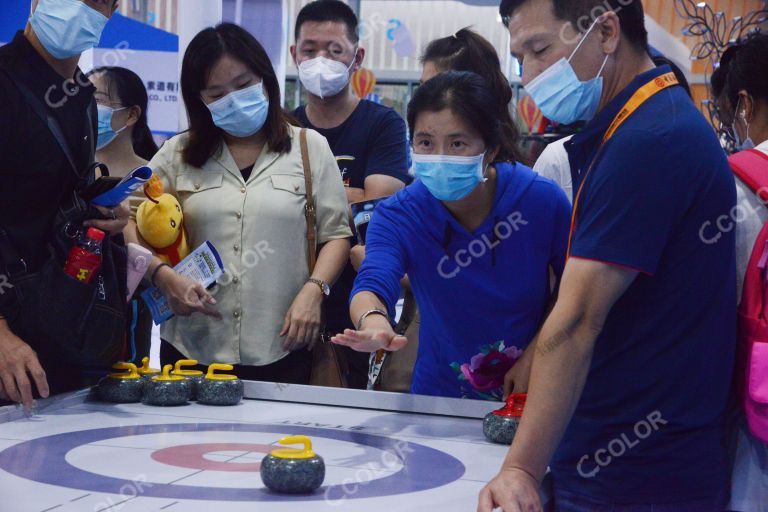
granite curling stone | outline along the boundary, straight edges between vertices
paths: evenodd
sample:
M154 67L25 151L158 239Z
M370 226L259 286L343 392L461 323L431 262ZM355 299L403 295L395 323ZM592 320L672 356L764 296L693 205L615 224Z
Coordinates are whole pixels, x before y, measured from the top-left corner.
M146 381L150 381L152 376L157 376L161 375L161 370L155 368L151 368L149 364L149 357L143 357L142 360L142 366L137 368L139 375Z
M208 368L207 374L198 387L197 401L202 404L211 405L219 405L228 406L237 405L243 397L244 389L244 383L234 375L228 374L216 374L216 370L227 371L232 371L234 366L227 364L211 364Z
M112 369L129 371L122 373L113 373L105 377L99 382L96 390L98 398L104 401L116 403L135 403L141 401L143 392L143 382L134 364L122 362L113 365Z
M483 432L486 438L491 442L508 445L512 443L520 422L526 400L527 394L522 393L520 394L510 394L504 407L494 411L485 416L483 423Z
M152 377L150 381L145 383L144 388L143 403L148 405L165 406L169 406L182 405L187 403L189 398L191 384L186 378L175 375L171 375L171 365L166 365L163 369L162 375Z
M282 449L274 450L262 460L260 472L263 483L273 492L292 494L304 494L311 493L321 486L325 477L325 467L324 460L312 450L311 440L305 436L288 436L278 442L283 445L303 444L304 449Z
M172 375L176 376L180 376L189 380L190 385L189 389L190 391L189 400L196 400L199 386L203 379L204 375L202 371L194 369L184 369L185 366L194 366L198 365L198 360L187 359L189 360L181 360L177 361L173 370Z

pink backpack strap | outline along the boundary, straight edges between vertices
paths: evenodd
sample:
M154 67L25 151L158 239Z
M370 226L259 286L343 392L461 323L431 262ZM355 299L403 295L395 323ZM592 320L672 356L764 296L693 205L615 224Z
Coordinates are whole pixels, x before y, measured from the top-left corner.
M768 312L764 303L764 291L765 285L763 277L767 274L765 270L768 265L768 223L766 223L761 230L756 239L746 271L741 300L739 307L739 312L741 316L753 319L764 319L768 318Z
M768 155L756 149L743 151L730 156L728 160L735 175L742 181L754 192L759 195L764 202L768 201Z
M768 223L766 223L761 230L755 242L744 279L744 286L739 310L741 315L754 319L768 319L768 304L764 304L764 291L765 287L764 276L768 275L766 271L768 264ZM768 205L768 155L754 149L737 153L728 158L735 175L760 197L764 204Z

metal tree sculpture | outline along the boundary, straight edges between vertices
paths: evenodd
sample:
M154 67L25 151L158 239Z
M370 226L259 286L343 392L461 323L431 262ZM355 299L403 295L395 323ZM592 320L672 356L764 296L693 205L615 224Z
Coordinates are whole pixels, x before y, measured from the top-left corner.
M709 60L711 64L706 67L705 75L710 99L704 100L703 105L708 112L713 124L721 137L731 149L734 141L729 127L723 126L716 102L711 89L709 76L718 66L723 53L732 45L752 33L760 31L760 26L768 20L768 0L763 2L763 8L728 21L723 11L716 12L705 2L695 2L691 0L675 0L675 9L678 15L688 22L682 31L683 35L701 38L691 52L691 60Z

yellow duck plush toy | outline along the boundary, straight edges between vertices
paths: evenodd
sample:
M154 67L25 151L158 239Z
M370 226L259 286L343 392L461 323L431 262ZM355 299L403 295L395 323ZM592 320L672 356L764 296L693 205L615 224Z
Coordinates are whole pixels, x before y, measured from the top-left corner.
M183 224L183 213L180 205L176 198L170 194L164 193L162 181L154 175L144 186L144 193L148 199L141 203L137 211L136 220L139 233L160 259L172 266L176 265L190 253Z

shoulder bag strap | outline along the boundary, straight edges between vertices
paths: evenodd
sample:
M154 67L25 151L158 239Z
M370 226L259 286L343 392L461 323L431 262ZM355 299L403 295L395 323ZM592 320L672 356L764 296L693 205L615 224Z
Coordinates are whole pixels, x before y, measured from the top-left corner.
M39 99L23 84L9 73L6 74L33 111L46 125L56 141L65 156L67 161L78 180L83 178L75 162L70 146L69 146L58 122L47 110ZM94 156L95 150L95 144L92 120L93 120L93 100L87 107L86 122L86 132L88 135L90 147L90 154Z
M768 195L766 188L768 188L768 156L760 151L755 149L735 153L730 156L728 160L735 175L764 201Z
M316 385L339 387L346 387L346 379L339 353L333 343L328 342L325 331L325 326L321 330L321 338L312 350L312 374L310 382ZM313 271L317 260L316 219L316 212L313 197L313 185L307 140L307 129L300 129L300 141L303 167L305 179L305 186L306 200L305 213L307 226L308 260L310 276Z
M72 171L80 181L81 177L77 170L70 148L57 121L50 115L37 97L23 84L5 69L0 68L0 72L4 73L14 85L33 111L46 125L62 151ZM25 260L19 256L8 233L0 225L0 261L4 266L4 270L9 277L17 277L27 273L27 266ZM92 139L93 129L91 121L93 105L89 105L87 118L88 132ZM64 197L60 210L70 210L75 198Z
M306 196L305 213L307 228L306 238L308 243L308 262L310 275L313 271L316 263L317 255L316 222L316 214L313 196L313 183L308 149L306 129L301 129L300 134L300 140L302 160L305 182L305 192Z

